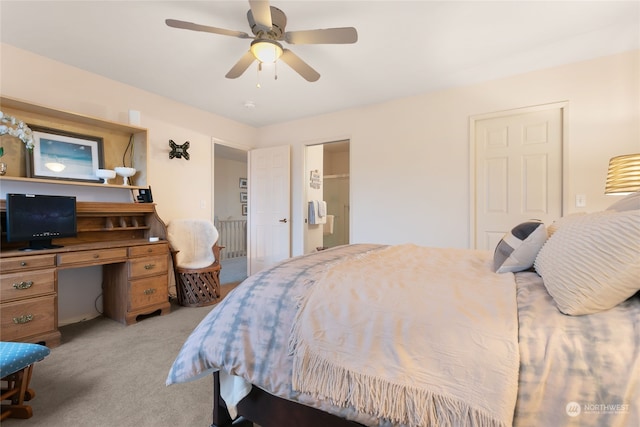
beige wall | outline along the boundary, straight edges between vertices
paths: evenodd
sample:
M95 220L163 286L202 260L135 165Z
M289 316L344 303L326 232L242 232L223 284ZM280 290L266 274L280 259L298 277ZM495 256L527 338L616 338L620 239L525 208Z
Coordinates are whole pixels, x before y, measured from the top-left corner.
M48 59L5 44L0 44L0 90L2 95L22 99L34 103L117 122L128 123L128 110L136 110L141 112L140 126L149 129L148 177L159 214L166 221L179 217L193 217L213 219L213 189L212 162L213 148L212 137L238 145L250 147L256 138L257 129L167 99ZM190 141L190 160L168 158L170 138L178 144ZM80 199L85 200L93 195L80 191Z
M470 222L469 121L475 115L568 100L568 113L565 170L567 192L563 196L566 213L580 210L593 211L605 209L615 198L602 194L609 157L640 151L640 50L621 54L470 86L457 88L263 128L258 133L258 146L292 145L293 237L294 253L300 253L300 233L303 216L303 204L300 199L303 170L304 145L347 138L351 140L351 242L414 243L436 246L468 247ZM587 195L586 209L575 208L575 194Z
M214 216L221 220L228 220L232 219L237 220L247 219L247 217L242 215L240 193L242 192L246 193L247 189L240 189L239 184L240 178L247 178L248 168L247 161L243 162L217 157L215 157L214 188L214 195L215 205Z
M1 44L0 89L3 95L78 113L126 123L129 109L141 111L141 126L149 129L149 179L160 215L165 221L184 216L212 218L212 138L247 147L292 145L292 238L294 256L303 252L304 182L304 145L346 139L351 140L351 242L414 243L434 246L467 247L469 243L469 151L469 119L475 115L561 101L569 102L565 201L569 212L579 210L572 204L576 194L587 195L587 211L604 210L613 199L602 194L608 159L612 156L640 151L640 50L485 83L422 95L277 125L256 129L3 44ZM168 160L168 139L178 142L190 141L191 160Z
M304 145L346 139L351 139L351 241L394 243L410 241L425 245L467 247L469 243L469 119L475 115L568 100L568 133L566 166L567 190L564 199L569 212L578 210L573 203L576 194L586 194L588 211L604 209L612 198L602 192L608 158L640 150L640 50L480 84L437 92L257 129L205 112L3 44L0 82L3 95L116 121L126 122L128 109L141 111L141 126L149 128L149 178L160 214L165 221L182 216L212 217L212 138L247 147L291 144L292 148L293 254L303 253L304 205L302 186L304 179ZM168 159L168 139L181 143L189 139L191 160Z

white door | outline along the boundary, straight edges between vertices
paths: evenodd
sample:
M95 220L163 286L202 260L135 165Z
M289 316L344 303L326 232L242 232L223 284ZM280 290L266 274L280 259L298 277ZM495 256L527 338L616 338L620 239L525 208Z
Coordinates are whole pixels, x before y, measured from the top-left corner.
M472 226L472 246L478 249L493 249L505 233L518 224L530 219L540 219L547 225L561 216L562 210L562 151L563 129L563 105L554 105L547 108L522 111L473 121L475 162L475 222Z
M249 213L248 217L249 235L248 241L249 249L249 276L290 257L290 150L289 146L250 150L248 164L249 170L248 181Z

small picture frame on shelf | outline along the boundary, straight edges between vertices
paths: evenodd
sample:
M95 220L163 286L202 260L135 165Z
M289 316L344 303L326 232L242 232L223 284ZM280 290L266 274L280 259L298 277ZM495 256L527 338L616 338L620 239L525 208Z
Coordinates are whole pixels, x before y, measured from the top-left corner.
M247 192L241 192L240 195L240 202L242 203L246 203L248 200Z
M241 211L243 216L247 216L248 209L248 205L246 203L241 205Z
M248 188L248 185L247 178L240 178L239 181L239 188L244 189Z
M33 132L34 140L34 146L29 155L27 173L29 177L63 180L91 182L102 182L96 175L96 169L103 169L103 138L94 136L85 135L44 127L29 125Z

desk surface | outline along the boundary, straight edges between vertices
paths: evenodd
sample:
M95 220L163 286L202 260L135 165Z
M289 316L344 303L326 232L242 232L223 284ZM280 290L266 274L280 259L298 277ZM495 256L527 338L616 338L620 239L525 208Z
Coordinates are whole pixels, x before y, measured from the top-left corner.
M146 245L164 244L169 243L165 240L160 240L156 242L151 242L147 239L132 239L128 240L122 240L91 242L67 244L60 248L36 250L25 250L13 249L0 251L0 258L5 258L31 256L67 253L73 252L84 251L104 250L105 249L128 247Z

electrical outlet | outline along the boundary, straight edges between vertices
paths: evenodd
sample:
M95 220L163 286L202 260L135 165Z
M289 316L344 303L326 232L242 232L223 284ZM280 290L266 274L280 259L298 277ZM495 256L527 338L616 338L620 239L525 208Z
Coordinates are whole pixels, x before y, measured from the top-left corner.
M205 209L206 207L206 200L202 199L201 199L200 203L200 207L201 209Z
M587 207L586 206L586 195L581 194L577 194L575 200L575 206L579 208Z

